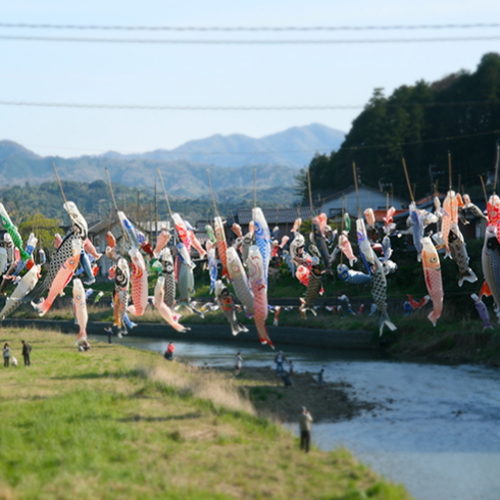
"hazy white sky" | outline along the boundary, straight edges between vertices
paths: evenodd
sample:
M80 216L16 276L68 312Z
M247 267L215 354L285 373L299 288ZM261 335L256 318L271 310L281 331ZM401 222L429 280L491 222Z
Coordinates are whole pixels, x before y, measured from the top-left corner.
M467 37L500 35L500 28L459 30L275 33L121 32L8 29L0 28L0 101L23 101L153 105L260 106L365 104L375 87L384 87L387 94L401 84L411 84L421 78L431 81L460 69L473 70L485 52L500 52L500 40L400 44L320 45L170 45L82 43L6 40L1 37L14 35L43 36L187 39L306 39ZM172 26L313 26L474 23L500 22L500 4L495 0L419 2L362 0L349 2L329 0L199 0L193 1L147 0L143 1L89 0L85 2L19 0L2 4L0 23L29 23ZM0 139L11 139L43 155L73 156L114 150L126 153L178 146L184 142L218 133L241 133L256 137L276 132L292 126L318 122L347 132L359 110L298 111L145 111L95 110L0 106Z

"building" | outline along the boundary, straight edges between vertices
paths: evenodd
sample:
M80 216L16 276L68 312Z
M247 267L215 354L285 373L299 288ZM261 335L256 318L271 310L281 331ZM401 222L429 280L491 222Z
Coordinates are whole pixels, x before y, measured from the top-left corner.
M394 196L389 195L373 188L366 186L360 186L357 192L354 186L353 186L342 191L340 191L324 199L319 211L326 214L328 218L334 219L341 216L344 211L348 213L353 217L357 217L359 212L363 212L364 209L371 208L377 213L379 211L385 211L387 207L393 206L397 211L407 209L408 205L408 200Z
M284 235L290 233L295 220L299 217L304 219L312 216L308 207L293 207L291 208L272 208L262 209L270 230L272 232L274 227L278 226L279 230L278 234L278 238L280 238ZM252 208L239 209L232 217L227 219L227 225L229 229L234 221L240 225L244 234L248 231L249 222L252 220Z

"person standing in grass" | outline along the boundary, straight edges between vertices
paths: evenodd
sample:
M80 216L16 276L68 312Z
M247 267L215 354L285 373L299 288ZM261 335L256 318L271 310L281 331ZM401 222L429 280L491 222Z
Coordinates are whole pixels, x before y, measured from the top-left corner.
M31 348L30 344L29 344L23 340L22 341L22 353L24 361L24 365L26 366L30 366L30 358Z
M10 348L8 343L5 343L3 349L3 353L4 367L9 367L10 361Z
M313 419L310 413L304 405L299 419L300 437L300 448L308 453L310 449L310 445L312 425Z

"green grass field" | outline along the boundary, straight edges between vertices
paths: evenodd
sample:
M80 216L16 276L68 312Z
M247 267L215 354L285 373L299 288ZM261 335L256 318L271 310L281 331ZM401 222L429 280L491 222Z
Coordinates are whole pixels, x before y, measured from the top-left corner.
M328 453L313 449L308 455L300 452L296 438L279 425L256 415L249 401L243 397L234 380L228 376L165 360L154 353L139 351L112 344L95 343L90 352L78 352L74 345L74 337L46 331L2 329L0 342L9 342L13 353L20 362L19 367L0 368L0 499L133 499L168 498L191 499L210 498L345 499L410 499L404 488L384 482L343 449ZM33 347L31 368L22 366L21 339L28 340Z

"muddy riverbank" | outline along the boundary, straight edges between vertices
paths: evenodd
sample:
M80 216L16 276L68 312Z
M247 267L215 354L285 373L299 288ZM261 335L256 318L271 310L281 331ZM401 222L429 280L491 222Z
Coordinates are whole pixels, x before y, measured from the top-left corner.
M272 368L251 366L243 369L240 375L235 378L242 390L249 398L260 415L284 422L292 422L297 420L302 406L306 406L312 414L316 422L333 422L351 419L358 416L363 412L373 412L383 409L382 404L360 399L356 396L353 386L349 383L344 381L326 381L322 384L318 383L317 375L310 372L293 373L289 378L291 385L285 385L283 380ZM234 370L226 368L220 368L216 369L230 377L234 377Z

